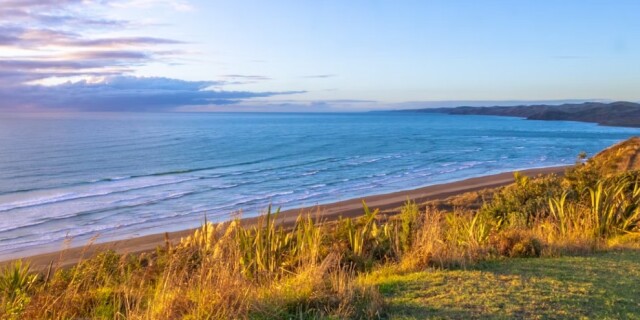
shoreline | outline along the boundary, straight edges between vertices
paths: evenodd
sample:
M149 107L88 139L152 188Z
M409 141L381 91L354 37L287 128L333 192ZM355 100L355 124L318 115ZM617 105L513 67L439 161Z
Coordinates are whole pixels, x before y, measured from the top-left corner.
M383 211L397 209L409 199L419 203L432 200L444 199L459 194L504 186L513 183L513 171L501 173L469 178L452 182L443 183L414 189L354 198L325 204L281 211L277 218L278 223L286 227L293 225L300 213L310 213L315 214L324 221L331 221L340 217L351 218L362 215L362 201L365 201L370 208ZM121 254L134 254L152 251L166 242L166 237L172 242L178 241L183 237L190 235L198 228L193 228L178 231L157 233L128 239L112 241L88 245L86 244L54 251L18 257L0 258L0 266L19 259L29 261L33 270L43 270L53 264L59 267L66 267L106 250L113 250ZM533 176L541 174L563 173L569 166L555 166L549 167L516 170L524 175ZM254 225L260 217L241 218L241 223L246 226Z

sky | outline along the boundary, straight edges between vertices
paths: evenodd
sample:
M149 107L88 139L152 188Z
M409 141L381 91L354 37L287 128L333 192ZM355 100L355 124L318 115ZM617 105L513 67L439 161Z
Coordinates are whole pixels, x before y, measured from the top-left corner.
M462 0L396 1L368 0L284 1L210 0L0 0L0 111L313 111L360 111L465 105L499 105L593 101L640 101L640 1L540 0L534 1Z

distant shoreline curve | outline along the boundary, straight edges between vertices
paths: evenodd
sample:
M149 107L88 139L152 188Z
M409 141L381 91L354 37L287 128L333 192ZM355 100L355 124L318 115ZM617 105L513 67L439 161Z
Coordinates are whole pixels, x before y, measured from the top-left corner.
M594 123L603 126L634 128L640 128L640 103L621 101L617 101L609 103L595 102L571 103L567 103L559 105L550 105L542 104L507 106L479 106L475 107L467 106L393 110L395 112L439 113L453 115L477 115L511 117L523 118L527 120L562 121L573 121L587 123Z

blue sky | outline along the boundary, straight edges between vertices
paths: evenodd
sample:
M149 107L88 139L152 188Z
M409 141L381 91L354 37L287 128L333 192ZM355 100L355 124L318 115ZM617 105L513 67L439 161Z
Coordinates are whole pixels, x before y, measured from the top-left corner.
M0 0L0 109L12 111L46 110L133 111L345 111L457 105L483 105L591 100L640 100L640 18L640 1L267 1L108 0L98 1L64 0Z

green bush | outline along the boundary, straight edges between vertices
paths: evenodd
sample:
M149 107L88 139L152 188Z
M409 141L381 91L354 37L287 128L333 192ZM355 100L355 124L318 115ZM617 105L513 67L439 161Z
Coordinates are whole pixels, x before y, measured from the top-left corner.
M554 175L532 178L524 176L517 172L514 174L515 184L503 188L496 192L491 200L484 203L480 210L482 213L492 217L498 222L498 226L505 227L530 227L535 221L545 217L549 214L548 209L548 197L562 192L561 180Z

